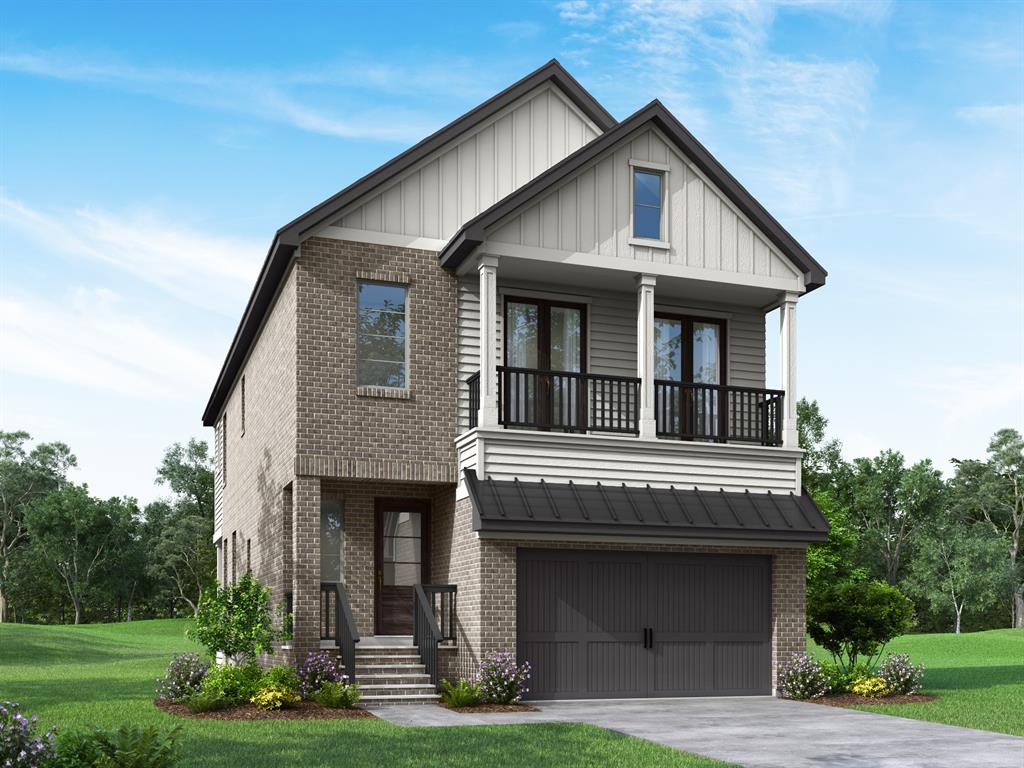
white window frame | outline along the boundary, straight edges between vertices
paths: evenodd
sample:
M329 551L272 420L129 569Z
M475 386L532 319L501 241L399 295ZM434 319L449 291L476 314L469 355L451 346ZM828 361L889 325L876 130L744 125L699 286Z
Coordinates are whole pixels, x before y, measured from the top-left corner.
M669 224L669 208L667 204L668 196L667 191L670 168L668 164L630 159L629 190L629 233L628 244L631 246L667 249L671 247L668 240ZM635 175L638 171L661 176L660 235L658 239L635 237Z
M355 295L356 313L358 324L359 300L360 286L364 284L395 286L402 287L405 291L405 331L404 350L405 386L401 387L393 387L358 383L359 352L358 347L358 326L356 334L356 381L358 394L365 395L384 394L391 393L401 395L410 392L412 382L411 369L411 348L410 344L411 334L410 312L411 288L410 283L368 278L357 278Z

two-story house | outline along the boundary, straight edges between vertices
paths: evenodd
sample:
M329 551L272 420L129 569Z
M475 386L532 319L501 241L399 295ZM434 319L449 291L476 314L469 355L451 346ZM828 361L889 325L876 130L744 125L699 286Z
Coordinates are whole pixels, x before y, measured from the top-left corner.
M299 661L314 648L336 647L372 702L429 697L438 678L470 670L483 653L508 649L533 665L532 697L555 698L770 693L780 663L804 646L804 566L806 545L827 538L828 524L801 487L796 422L796 306L800 297L824 284L826 272L657 100L619 123L554 60L277 231L203 417L216 431L216 534L219 579L231 582L249 568L292 607L294 636L284 653ZM781 386L765 387L766 313L780 309Z

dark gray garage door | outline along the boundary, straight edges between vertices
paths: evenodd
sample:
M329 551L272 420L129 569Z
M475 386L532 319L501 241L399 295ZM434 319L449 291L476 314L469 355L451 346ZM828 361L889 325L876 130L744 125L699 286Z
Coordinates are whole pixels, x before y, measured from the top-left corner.
M770 694L770 564L769 557L519 549L518 556L518 656L533 666L530 698L581 698L756 694Z

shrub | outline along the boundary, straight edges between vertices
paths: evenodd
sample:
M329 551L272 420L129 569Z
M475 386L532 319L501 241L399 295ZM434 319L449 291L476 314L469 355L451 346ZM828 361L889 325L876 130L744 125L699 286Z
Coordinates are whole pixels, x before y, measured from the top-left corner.
M323 707L332 708L341 708L350 709L355 707L362 695L358 684L346 684L342 682L335 682L327 681L314 694L315 701Z
M447 680L441 680L441 702L450 707L470 707L477 706L482 703L482 696L479 684L465 679L460 679L454 684Z
M197 713L216 711L222 710L233 706L232 702L227 700L219 691L200 691L187 698L186 703L190 711Z
M808 595L807 618L808 632L816 643L828 650L843 669L849 672L857 663L859 658L867 657L868 665L891 639L908 631L914 624L913 603L896 588L885 583L875 582L846 582Z
M0 758L5 758L4 768L38 768L49 764L54 754L54 731L50 730L44 734L37 736L35 731L38 716L25 717L20 711L20 704L3 700L0 704Z
M870 676L871 670L864 664L856 664L852 669L846 670L835 662L825 661L820 663L821 669L825 679L828 693L844 693L850 690L854 682L860 678Z
M486 655L481 659L477 679L483 702L498 704L508 704L519 703L528 690L527 683L530 677L530 666L527 661L518 666L512 653L504 652Z
M828 682L819 662L814 658L805 653L797 653L783 666L779 678L779 688L783 697L798 700L803 700L822 697L828 690Z
M855 694L868 697L877 698L883 697L889 695L890 691L884 679L875 675L870 677L863 677L859 679L852 685L851 690Z
M261 584L248 570L237 582L222 587L216 583L202 592L199 602L195 625L186 632L190 638L206 646L212 656L222 652L231 661L251 661L261 653L273 654L273 644L282 634L274 630L269 601L270 590Z
M301 696L295 691L279 686L270 685L261 687L250 701L262 710L278 710L294 706L301 701Z
M908 654L890 654L879 667L878 676L883 679L891 693L898 694L916 694L921 690L925 668L923 665L912 665Z
M258 687L262 688L274 687L281 688L296 694L300 693L301 681L299 675L293 667L287 666L280 666L267 669L263 674Z
M247 702L254 696L258 689L263 676L261 668L255 663L238 665L223 664L212 667L203 682L201 688L201 692L209 697L218 697L226 701L230 707Z
M310 652L298 671L301 693L306 698L312 698L325 682L342 682L342 674L339 662L336 656L325 651Z
M99 729L88 732L75 732L61 739L55 764L59 768L173 768L178 762L176 740L181 728L175 727L165 734L154 726L144 727L122 725L117 731L109 732Z
M157 698L163 701L174 702L184 701L199 690L203 680L208 672L208 665L201 661L198 655L194 653L177 654L169 664L164 677L158 679Z

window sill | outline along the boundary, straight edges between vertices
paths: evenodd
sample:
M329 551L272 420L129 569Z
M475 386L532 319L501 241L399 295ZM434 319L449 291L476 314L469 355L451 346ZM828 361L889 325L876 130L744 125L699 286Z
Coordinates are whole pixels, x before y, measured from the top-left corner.
M669 241L632 237L628 239L628 245L636 247L647 247L667 250L671 247Z
M386 399L399 399L406 400L411 399L411 391L407 388L399 388L372 386L357 386L356 393L357 397L381 398Z

